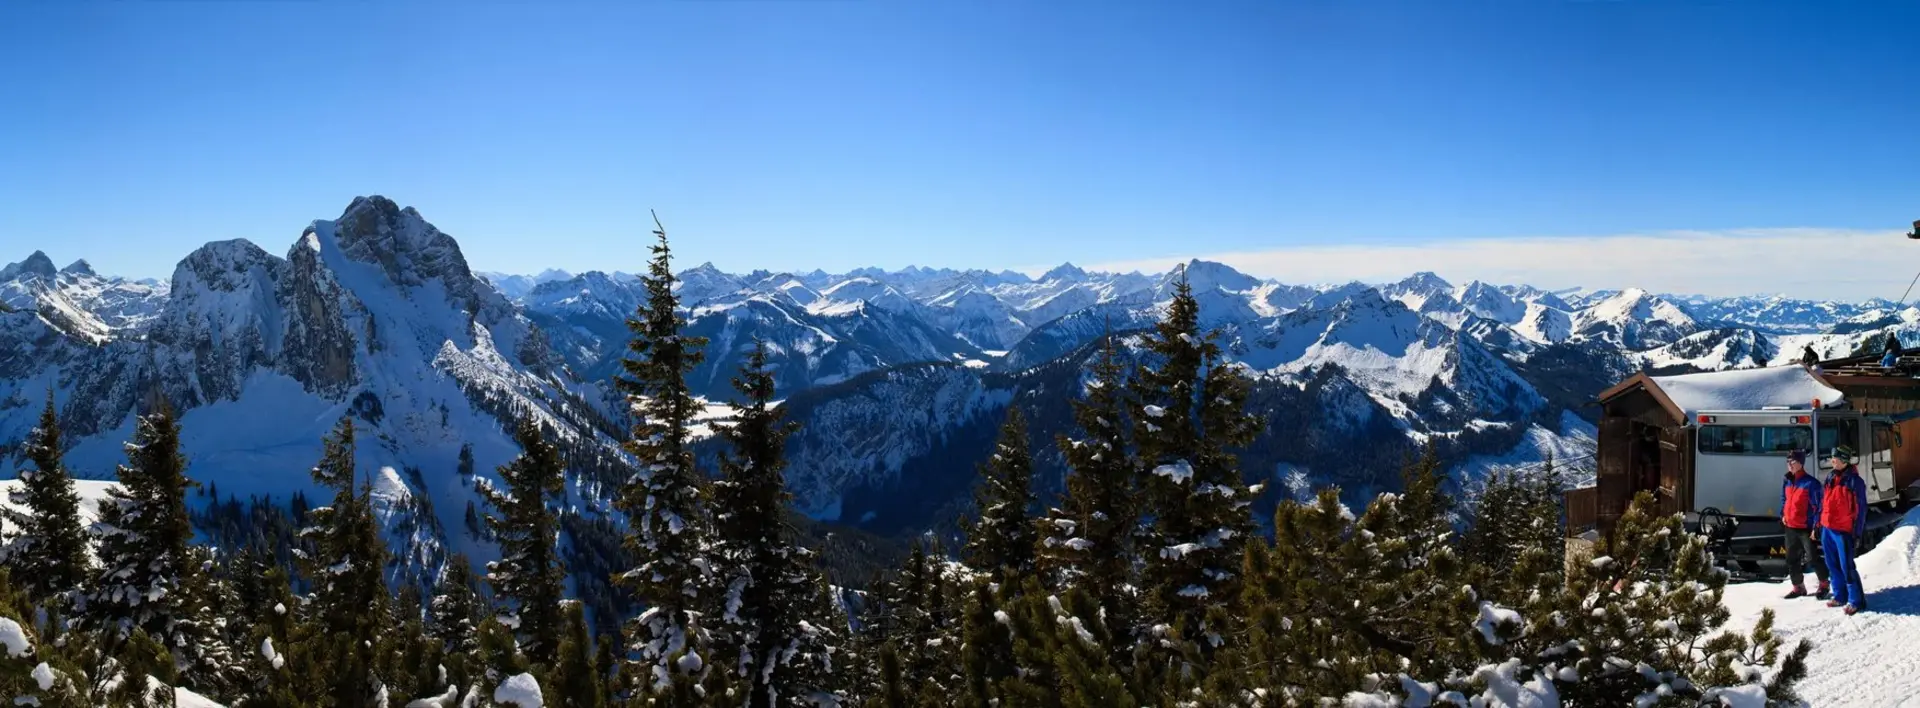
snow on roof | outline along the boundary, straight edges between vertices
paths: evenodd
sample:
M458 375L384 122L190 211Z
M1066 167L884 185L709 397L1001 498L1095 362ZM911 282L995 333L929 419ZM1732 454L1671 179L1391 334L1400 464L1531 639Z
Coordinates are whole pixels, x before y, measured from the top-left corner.
M1843 401L1844 395L1826 384L1802 366L1797 365L1666 376L1650 377L1689 419L1702 410L1757 410L1768 407L1782 406L1801 409L1808 408L1815 399L1830 407Z

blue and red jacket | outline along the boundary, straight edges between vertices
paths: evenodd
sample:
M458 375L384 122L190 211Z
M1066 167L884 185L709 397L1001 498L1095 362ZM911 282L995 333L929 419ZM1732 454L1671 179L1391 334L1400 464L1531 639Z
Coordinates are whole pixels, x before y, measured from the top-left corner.
M1822 501L1822 483L1815 476L1803 472L1797 475L1788 472L1783 483L1781 517L1783 525L1790 529L1809 530L1818 527L1821 521Z
M1865 530L1867 514L1867 491L1865 482L1853 465L1832 474L1824 485L1820 519L1822 528L1842 533L1853 534Z

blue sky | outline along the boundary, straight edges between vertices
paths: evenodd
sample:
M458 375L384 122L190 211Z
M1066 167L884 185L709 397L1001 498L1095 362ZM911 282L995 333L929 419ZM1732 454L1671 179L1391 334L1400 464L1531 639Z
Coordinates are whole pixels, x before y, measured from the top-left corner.
M1598 270L1583 263L1622 235L1658 234L1722 270L1711 288L1896 296L1920 258L1880 259L1883 272L1782 276L1833 248L1908 247L1894 232L1920 214L1920 56L1912 39L1920 6L1848 2L1846 12L1781 2L1090 2L856 2L795 0L616 4L242 3L4 3L0 17L0 262L41 247L61 263L84 256L105 272L159 276L201 242L242 236L281 254L310 219L335 217L354 195L380 193L412 206L461 241L475 269L532 272L542 268L639 270L646 209L659 209L689 266L708 259L729 270L925 266L1027 268L1067 261L1152 268L1188 256L1219 256L1260 275L1326 281L1436 261L1455 280L1487 272L1488 240L1551 246L1507 267L1545 285L1703 282L1701 273ZM1734 229L1765 229L1772 251L1750 268L1726 252Z

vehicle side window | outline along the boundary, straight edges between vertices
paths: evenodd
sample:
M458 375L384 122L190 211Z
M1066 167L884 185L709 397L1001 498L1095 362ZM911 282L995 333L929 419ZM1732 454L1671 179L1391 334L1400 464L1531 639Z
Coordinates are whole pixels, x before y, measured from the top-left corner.
M1893 426L1887 423L1875 422L1872 427L1873 434L1872 439L1873 449L1870 457L1876 464L1891 464L1895 438Z
M1807 449L1812 441L1811 431L1801 427L1770 427L1714 426L1701 426L1698 436L1698 448L1701 453L1731 455L1783 455L1795 449Z

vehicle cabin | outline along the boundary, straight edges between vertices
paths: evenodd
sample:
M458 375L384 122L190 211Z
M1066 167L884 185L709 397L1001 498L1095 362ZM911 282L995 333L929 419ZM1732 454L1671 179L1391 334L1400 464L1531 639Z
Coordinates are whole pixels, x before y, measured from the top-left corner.
M1568 494L1570 532L1592 527L1607 534L1637 494L1651 491L1663 513L1683 513L1690 528L1697 528L1703 515L1718 522L1730 517L1736 526L1724 551L1731 560L1754 560L1780 554L1780 506L1786 454L1796 449L1809 451L1821 461L1840 443L1856 450L1856 465L1869 486L1871 532L1881 532L1899 521L1895 511L1911 501L1920 477L1920 378L1859 374L1795 365L1667 376L1638 374L1601 393L1595 485ZM1825 478L1823 463L1809 458L1809 472Z

